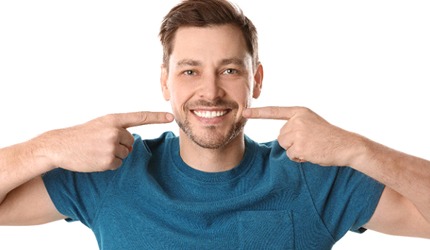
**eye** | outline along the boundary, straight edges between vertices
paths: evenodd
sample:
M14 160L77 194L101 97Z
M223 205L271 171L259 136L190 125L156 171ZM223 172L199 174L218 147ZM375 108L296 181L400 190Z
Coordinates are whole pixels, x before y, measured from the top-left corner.
M193 70L186 70L182 72L184 73L182 74L191 76L193 75L196 75L196 72Z
M238 70L230 68L228 69L227 69L222 73L227 75L234 74L238 74Z

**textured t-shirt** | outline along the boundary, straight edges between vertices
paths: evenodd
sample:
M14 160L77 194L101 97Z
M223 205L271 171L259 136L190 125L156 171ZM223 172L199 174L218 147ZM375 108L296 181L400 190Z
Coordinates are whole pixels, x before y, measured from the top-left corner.
M380 198L384 186L371 178L348 167L323 167L309 163L292 162L277 142L258 143L245 136L246 153L239 165L229 171L214 173L203 172L192 168L182 161L179 152L179 138L169 131L155 139L144 140L136 134L133 149L118 170L93 173L79 173L58 169L46 173L43 177L47 189L58 211L68 217L67 221L80 221L94 231L100 248L105 250L132 249L316 249L320 250L329 249L350 230L357 231L370 219Z

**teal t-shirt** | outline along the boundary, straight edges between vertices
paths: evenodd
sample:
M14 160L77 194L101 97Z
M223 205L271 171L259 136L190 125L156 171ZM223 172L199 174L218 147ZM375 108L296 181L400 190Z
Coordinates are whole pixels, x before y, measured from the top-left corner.
M297 163L290 160L277 142L257 143L245 136L246 151L240 164L230 171L215 173L208 173L195 170L184 163L179 154L179 138L169 131L155 139L144 140L136 134L132 153L123 161L123 166L114 171L91 173L79 173L58 169L46 173L43 177L47 190L59 212L68 217L67 221L80 221L94 231L100 248L105 250L134 249L329 249L350 230L357 231L370 219L380 198L384 186L365 175L348 167L323 167L309 163Z

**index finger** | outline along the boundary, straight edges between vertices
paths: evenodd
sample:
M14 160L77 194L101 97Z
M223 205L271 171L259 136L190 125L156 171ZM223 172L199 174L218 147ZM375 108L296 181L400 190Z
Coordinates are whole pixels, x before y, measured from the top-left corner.
M296 113L296 107L284 107L270 106L266 106L268 107L251 108L245 109L242 114L244 118L265 119L271 119L288 120L292 118Z
M116 123L119 127L125 128L143 125L152 124L170 123L174 120L174 116L170 113L166 112L148 112L143 111L141 112L135 112L115 114L113 115L115 119Z

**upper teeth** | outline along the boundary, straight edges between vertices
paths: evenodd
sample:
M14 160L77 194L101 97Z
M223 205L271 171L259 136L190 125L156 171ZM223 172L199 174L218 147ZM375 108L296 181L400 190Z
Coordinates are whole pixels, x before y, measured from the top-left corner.
M219 117L224 115L228 112L226 111L194 111L195 114L200 117L206 118L210 118Z

